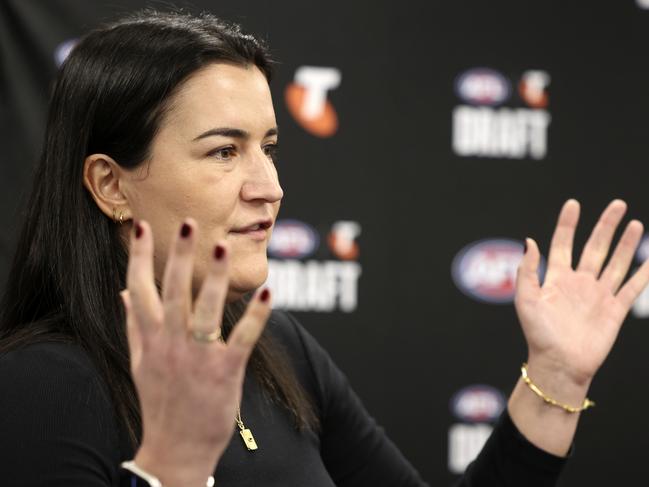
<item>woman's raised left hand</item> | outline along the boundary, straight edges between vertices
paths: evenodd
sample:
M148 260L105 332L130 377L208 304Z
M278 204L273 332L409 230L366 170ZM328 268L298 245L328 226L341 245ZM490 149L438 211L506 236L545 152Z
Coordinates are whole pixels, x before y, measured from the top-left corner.
M612 347L627 313L635 300L649 282L649 261L644 263L632 277L624 281L643 233L643 224L633 219L626 227L606 266L606 262L615 232L626 211L626 204L620 200L613 200L601 215L588 240L576 267L572 265L573 241L580 211L579 202L569 199L562 208L550 247L547 271L543 284L539 283L538 270L541 254L534 240L526 239L526 253L519 268L515 305L528 346L530 367L557 374L559 378L581 385L588 384L607 356Z
M643 232L643 225L637 219L629 222L605 267L615 232L626 211L626 204L620 200L611 201L592 231L576 267L572 264L573 242L580 209L578 201L570 200L563 205L551 243L546 276L541 286L538 274L541 253L533 239L526 239L526 252L519 267L515 305L528 346L528 376L544 395L563 405L578 408L582 407L593 377L611 350L625 318L634 301L649 282L649 260L642 265L631 278L624 282ZM572 444L580 414L568 414L564 408L548 404L542 400L520 378L508 402L509 415L518 429L531 443L548 452L560 456L566 455Z

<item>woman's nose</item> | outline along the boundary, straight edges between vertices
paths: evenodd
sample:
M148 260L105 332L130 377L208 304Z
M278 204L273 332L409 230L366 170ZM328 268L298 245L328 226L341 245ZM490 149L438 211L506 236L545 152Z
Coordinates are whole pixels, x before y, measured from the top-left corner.
M276 169L274 165L262 151L260 157L257 156L250 164L250 169L241 191L243 200L264 200L271 203L275 203L283 198L283 191L280 185Z

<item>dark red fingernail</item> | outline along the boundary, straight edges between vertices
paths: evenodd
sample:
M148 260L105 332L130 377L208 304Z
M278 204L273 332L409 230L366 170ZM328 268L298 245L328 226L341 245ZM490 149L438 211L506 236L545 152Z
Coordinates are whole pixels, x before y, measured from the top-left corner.
M266 302L269 300L270 296L270 292L268 288L267 288L263 290L260 295L260 299L262 302Z
M182 238L186 238L190 236L192 231L192 229L190 225L186 223L183 223L180 234Z
M214 256L216 260L222 260L225 255L225 249L224 247L220 245L216 245L214 249Z
M140 223L138 221L135 225L135 238L138 239L142 236L143 232L143 229Z
M524 242L524 253L525 255L528 249L527 243L527 239L525 239Z

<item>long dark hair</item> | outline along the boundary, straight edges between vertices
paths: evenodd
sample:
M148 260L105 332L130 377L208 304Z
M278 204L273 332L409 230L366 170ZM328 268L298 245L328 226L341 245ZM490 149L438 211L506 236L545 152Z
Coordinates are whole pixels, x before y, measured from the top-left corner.
M90 33L81 39L61 68L52 95L44 145L3 300L0 321L0 354L39 340L67 340L78 344L88 353L108 387L117 414L135 445L139 442L141 427L138 401L130 373L123 310L118 292L124 288L128 256L117 225L102 213L82 184L83 160L92 153L106 153L125 168L134 168L147 161L151 144L172 95L189 76L207 64L218 62L257 66L270 82L272 64L267 48L252 36L243 34L237 25L226 23L208 14L196 16L180 13L163 13L147 10L120 20ZM318 426L312 405L275 343L265 333L250 359L250 367L269 397L286 407L299 428ZM224 317L225 335L243 312L245 303L228 304Z

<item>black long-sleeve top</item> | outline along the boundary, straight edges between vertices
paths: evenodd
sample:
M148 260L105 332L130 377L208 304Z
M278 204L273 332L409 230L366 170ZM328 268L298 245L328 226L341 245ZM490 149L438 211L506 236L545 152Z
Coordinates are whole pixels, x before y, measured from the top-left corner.
M296 431L285 409L266 400L253 376L249 373L244 384L241 412L246 426L251 429L259 446L258 451L247 451L239 435L234 435L215 472L216 486L221 487L422 487L428 486L367 412L345 377L315 340L288 314L275 311L266 330L284 347L302 385L313 398L321 423L321 432ZM73 344L41 342L13 351L0 358L0 484L4 486L105 487L118 485L120 462L134 458L134 452L116 418L105 386L89 358L81 348ZM457 487L543 487L555 485L565 460L533 447L517 430L505 411L478 458L467 470Z

